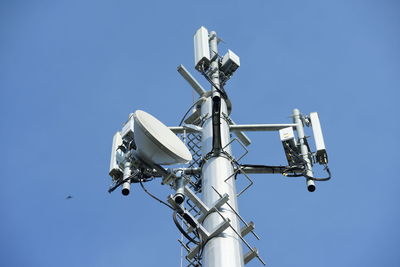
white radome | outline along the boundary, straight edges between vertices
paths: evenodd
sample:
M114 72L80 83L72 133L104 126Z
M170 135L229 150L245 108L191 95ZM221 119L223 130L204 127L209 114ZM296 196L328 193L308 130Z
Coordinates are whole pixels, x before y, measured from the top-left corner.
M137 149L136 151L139 157L146 161L161 165L169 165L181 163L186 163L192 160L192 156L190 152L183 142L165 125L147 112L138 109L134 114L134 136Z

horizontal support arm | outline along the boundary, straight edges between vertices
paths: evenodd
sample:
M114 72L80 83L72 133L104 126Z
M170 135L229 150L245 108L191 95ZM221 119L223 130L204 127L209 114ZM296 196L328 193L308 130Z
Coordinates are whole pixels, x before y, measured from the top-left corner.
M254 167L247 166L240 168L247 174L273 174L277 173L278 174L283 173L284 169L286 169L286 167L282 166L264 166Z
M183 65L179 65L177 68L178 71L182 76L191 86L200 96L202 96L207 92L199 83L187 70Z
M188 133L196 133L200 131L201 130L200 126L198 129L193 127L181 126L175 126L171 127L168 127L170 130L176 134L180 134L185 132Z
M251 124L233 125L234 124L230 125L230 129L232 132L253 131L278 131L284 128L290 127L294 127L297 125L293 124ZM198 130L191 128L183 126L172 126L174 127L169 127L170 130L176 134L178 133L182 133L186 131L188 133L193 133L198 132Z
M241 131L236 130L232 130L239 139L245 146L249 146L251 144L251 140L250 139L246 134ZM228 118L230 126L235 125L237 124L229 117Z
M291 127L296 127L296 124L243 124L241 125L230 125L230 130L233 131L278 131L284 128Z
M282 174L285 172L294 173L292 172L302 173L304 170L301 168L296 168L285 166L278 166L256 165L241 165L240 170L247 174ZM201 174L201 168L179 168L179 170L183 171L184 174L189 175L197 175ZM153 177L163 177L167 176L167 172L166 170L161 172L158 170L154 169L153 173L152 174ZM173 171L174 169L170 170Z

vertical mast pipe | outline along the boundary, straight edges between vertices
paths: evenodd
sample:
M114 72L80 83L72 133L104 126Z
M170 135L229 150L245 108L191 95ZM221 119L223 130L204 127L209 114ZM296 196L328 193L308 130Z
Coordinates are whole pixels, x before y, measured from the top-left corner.
M212 85L212 96L203 102L201 110L202 115L208 118L204 123L202 133L202 156L207 158L202 168L202 185L203 201L206 205L210 206L220 198L213 188L214 188L222 195L226 193L229 195L229 204L238 212L236 185L233 178L225 182L226 178L230 177L234 174L234 170L230 160L224 153L232 154L230 145L226 146L230 140L230 135L228 122L224 119L220 119L220 133L221 146L225 149L219 154L209 154L213 149L213 123L212 119L213 105L213 98L218 97L220 101L220 112L228 115L226 101ZM241 240L231 228L227 228L224 232L208 241L203 250L203 267L243 267L244 263ZM210 32L210 38L211 58L215 59L211 63L211 79L216 86L220 86L218 57L215 56L218 52L217 42L218 43L216 32ZM225 218L229 219L232 227L240 234L240 227L239 220L234 212L225 204L221 207L220 211ZM222 218L217 212L213 212L204 220L204 227L209 231L214 230L217 225L222 222Z
M307 147L305 143L305 139L304 128L303 123L300 116L300 112L298 109L294 109L293 112L293 120L296 125L296 129L297 131L300 144L300 147L302 156L306 163L306 173L309 177L313 177L312 166L311 162L309 158L309 152ZM307 178L306 181L308 191L312 192L316 190L315 184L313 180Z

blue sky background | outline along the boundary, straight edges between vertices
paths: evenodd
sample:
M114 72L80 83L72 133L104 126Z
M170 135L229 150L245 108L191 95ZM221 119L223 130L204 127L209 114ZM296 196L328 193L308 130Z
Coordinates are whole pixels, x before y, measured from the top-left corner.
M318 183L316 192L308 193L303 179L290 180L276 175L253 175L256 184L238 200L242 217L255 222L261 241L247 240L259 249L268 266L305 266L309 267L400 266L399 161L399 136L398 109L400 78L400 2L387 0L283 1L16 1L0 2L0 112L1 116L0 245L0 266L26 267L71 266L180 266L179 234L172 221L170 211L148 197L136 186L129 197L107 193L109 183L108 170L112 136L122 125L130 112L142 108L170 126L177 125L194 98L191 89L175 70L179 64L184 64L203 85L208 85L193 68L193 33L202 25L217 32L225 42L220 45L220 53L230 48L241 57L241 66L226 87L233 104L232 118L238 123L288 123L292 109L296 107L305 113L318 111L323 125L333 178L330 182ZM264 164L285 164L285 158L277 133L249 133L253 143L243 163ZM164 200L171 191L154 181L147 187ZM256 260L246 266L261 266Z

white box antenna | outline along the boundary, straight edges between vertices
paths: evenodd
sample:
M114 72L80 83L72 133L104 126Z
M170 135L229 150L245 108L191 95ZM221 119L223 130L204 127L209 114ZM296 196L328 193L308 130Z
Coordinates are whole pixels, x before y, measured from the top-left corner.
M285 153L289 166L291 166L298 165L300 162L298 154L300 154L299 150L294 133L293 128L291 127L287 127L279 130L279 133L280 137Z
M207 69L210 64L210 55L209 38L208 31L205 27L201 26L196 32L194 36L194 50L195 64L195 68L200 71L202 71L202 68Z
M287 141L293 139L296 144L293 128L291 127L285 127L287 128L280 129L279 132L280 138L282 142L285 141Z
M221 63L221 71L227 76L231 76L240 66L240 59L233 51L229 50L228 51L223 57Z
M319 164L326 164L328 163L328 159L325 146L324 140L320 123L319 117L317 112L311 112L309 118L310 116L310 120L313 132L316 148L316 158Z

